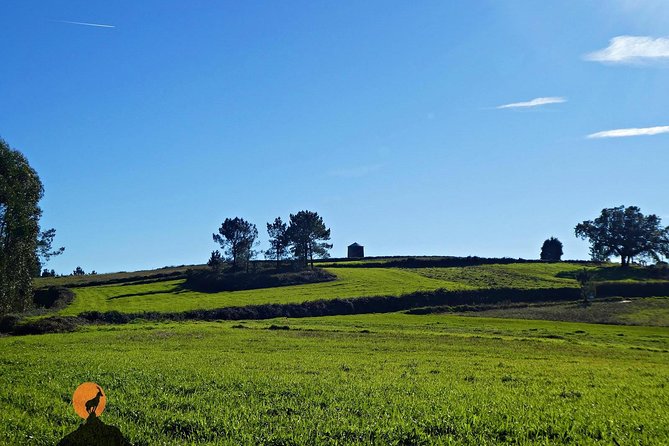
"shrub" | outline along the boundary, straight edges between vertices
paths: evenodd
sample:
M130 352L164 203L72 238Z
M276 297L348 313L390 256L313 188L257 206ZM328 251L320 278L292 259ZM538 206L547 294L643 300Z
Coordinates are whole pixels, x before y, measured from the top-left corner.
M13 330L13 333L18 335L39 334L51 333L72 332L84 321L76 317L67 317L55 316L51 317L16 325Z
M16 325L20 322L21 318L19 315L13 314L7 314L0 317L0 333L11 333L14 329Z
M277 272L269 270L264 270L254 273L208 270L189 270L183 287L202 292L234 291L265 288L321 282L335 280L336 276L322 269L317 268L312 270Z

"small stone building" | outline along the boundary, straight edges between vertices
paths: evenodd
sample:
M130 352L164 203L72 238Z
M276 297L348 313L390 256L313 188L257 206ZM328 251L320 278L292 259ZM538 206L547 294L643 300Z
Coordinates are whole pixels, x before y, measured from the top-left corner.
M348 253L347 257L350 258L363 258L364 256L364 246L358 244L358 243L354 243L348 246Z

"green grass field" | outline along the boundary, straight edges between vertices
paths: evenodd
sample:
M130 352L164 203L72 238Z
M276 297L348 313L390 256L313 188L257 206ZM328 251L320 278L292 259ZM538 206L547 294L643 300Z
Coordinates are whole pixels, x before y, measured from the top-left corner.
M151 311L183 311L195 309L206 309L270 303L298 303L310 300L358 297L380 295L399 295L419 291L434 290L440 288L457 289L471 289L470 285L426 277L409 270L393 269L338 268L330 270L338 276L338 280L330 282L240 291L212 293L204 293L185 290L180 287L182 280L138 284L106 285L74 289L76 296L74 302L60 313L64 315L75 315L87 310L132 312Z
M376 444L381 445L462 444L668 444L669 436L669 333L668 329L476 318L437 315L419 316L392 314L233 323L133 324L122 326L87 327L84 331L69 334L0 338L0 443L11 445L51 445L80 424L69 403L72 392L80 382L92 380L102 385L109 397L102 421L119 427L135 445L189 445L193 444L248 445ZM267 330L273 324L290 326L290 330Z
M333 268L329 270L338 277L337 281L274 288L214 293L200 293L181 288L183 280L170 280L158 282L135 284L131 283L74 288L76 295L73 303L59 313L63 315L75 315L88 310L129 312L156 311L160 312L205 309L272 303L299 303L310 300L388 295L397 296L418 291L427 291L443 288L450 290L461 290L485 288L505 288L510 287L526 289L545 288L576 287L577 283L573 278L562 277L583 268L580 264L559 263L555 264L528 264L488 265L471 267L402 269L396 268Z
M582 265L563 263L531 263L525 264L520 263L516 264L498 264L451 268L422 268L414 270L419 274L430 278L466 284L473 287L486 289L495 288L516 288L527 289L572 287L577 286L576 279L564 276L583 269ZM596 268L589 267L590 271Z
M653 326L669 327L669 297L655 297L653 298L641 298L595 301L584 307L581 302L534 304L535 305L520 305L488 309L483 311L458 313L469 316L548 320L563 321L573 321L593 323Z
M52 445L80 424L71 406L71 394L80 382L95 381L107 391L108 401L102 421L119 427L134 445L332 445L355 444L400 445L572 444L669 445L669 298L646 298L623 303L599 301L584 309L577 303L534 304L459 314L408 315L403 313L229 322L153 323L139 320L125 325L83 325L74 333L0 338L0 445ZM300 303L308 300L403 294L444 288L452 290L507 288L523 289L576 287L573 275L583 265L533 263L450 268L332 268L336 281L275 288L204 294L182 289L183 280L146 281L154 272L124 273L107 277L131 282L73 288L77 297L61 314L74 315L90 310L131 312L154 311L172 312L271 303ZM589 267L608 280L647 280L641 272ZM591 324L586 322L638 324L634 326ZM538 319L581 320L585 322L557 322ZM85 278L75 278L78 286L88 283Z

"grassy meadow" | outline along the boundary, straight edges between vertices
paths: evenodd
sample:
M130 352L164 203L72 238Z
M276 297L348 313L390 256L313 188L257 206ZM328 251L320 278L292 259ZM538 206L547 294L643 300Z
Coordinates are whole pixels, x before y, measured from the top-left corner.
M184 279L147 282L143 280L117 284L73 288L76 296L72 304L60 311L60 315L76 315L85 311L117 311L131 313L146 311L168 312L275 303L299 303L311 300L376 296L398 296L418 291L430 291L443 288L451 291L496 288L518 288L523 289L576 287L578 282L571 276L576 270L584 269L582 265L564 263L550 264L526 263L528 264L486 265L470 267L424 268L405 269L401 268L328 268L330 272L338 276L336 281L272 288L212 293L195 292L182 287Z
M80 382L92 380L104 387L109 399L102 421L117 426L135 445L257 445L371 444L386 445L457 444L669 444L669 332L666 328L636 327L430 315L388 314L240 322L139 324L87 327L76 333L0 338L0 444L51 445L80 424L69 403L71 394Z
M81 325L72 333L0 337L0 445L52 445L82 423L71 407L71 395L80 382L95 381L105 389L108 399L102 421L118 427L134 445L411 445L564 444L663 445L669 443L669 298L620 299L597 300L585 308L579 302L516 303L458 313L409 314L398 313L260 320L207 322L151 322L140 319L121 325ZM373 296L399 296L417 291L562 288L578 286L573 274L585 266L581 264L518 263L457 267L397 268L331 267L336 281L231 292L201 293L184 288L184 268L101 276L47 279L41 285L71 285L76 298L58 314L73 315L92 310L135 313L145 311L170 312L272 303L298 303L311 300ZM641 270L621 272L616 267L586 267L606 280L648 280Z
M581 302L537 303L539 304L501 306L474 312L462 312L458 313L457 308L453 312L469 316L566 321L574 321L591 323L669 327L669 297L652 297L651 298L611 299L595 301L585 307Z
M473 288L467 284L427 277L410 270L375 268L338 268L330 270L339 277L336 281L271 288L211 293L197 292L182 288L183 280L177 280L135 284L131 283L88 287L74 289L76 295L73 303L61 311L61 315L75 315L88 310L129 312L156 311L160 312L205 309L272 303L298 303L311 300L359 297L381 295L400 295L418 291L428 291L440 288L446 288L456 290Z

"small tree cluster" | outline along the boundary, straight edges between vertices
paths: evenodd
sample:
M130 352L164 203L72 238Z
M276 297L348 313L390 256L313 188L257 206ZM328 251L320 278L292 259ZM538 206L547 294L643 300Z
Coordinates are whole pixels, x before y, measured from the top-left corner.
M81 276L86 274L84 270L79 266L77 266L73 272L72 275L77 276Z
M333 246L326 241L330 240L330 230L325 225L322 218L315 212L305 210L291 215L287 225L279 216L272 222L266 223L270 247L264 251L265 257L276 261L277 266L291 254L302 265L306 267L310 262L313 269L313 259L319 257L324 258L329 256L328 250ZM249 261L256 255L255 247L258 233L255 225L239 217L225 219L217 234L213 234L213 240L219 244L235 269L245 266L248 272ZM208 264L211 268L219 268L223 259L219 251L213 251Z

